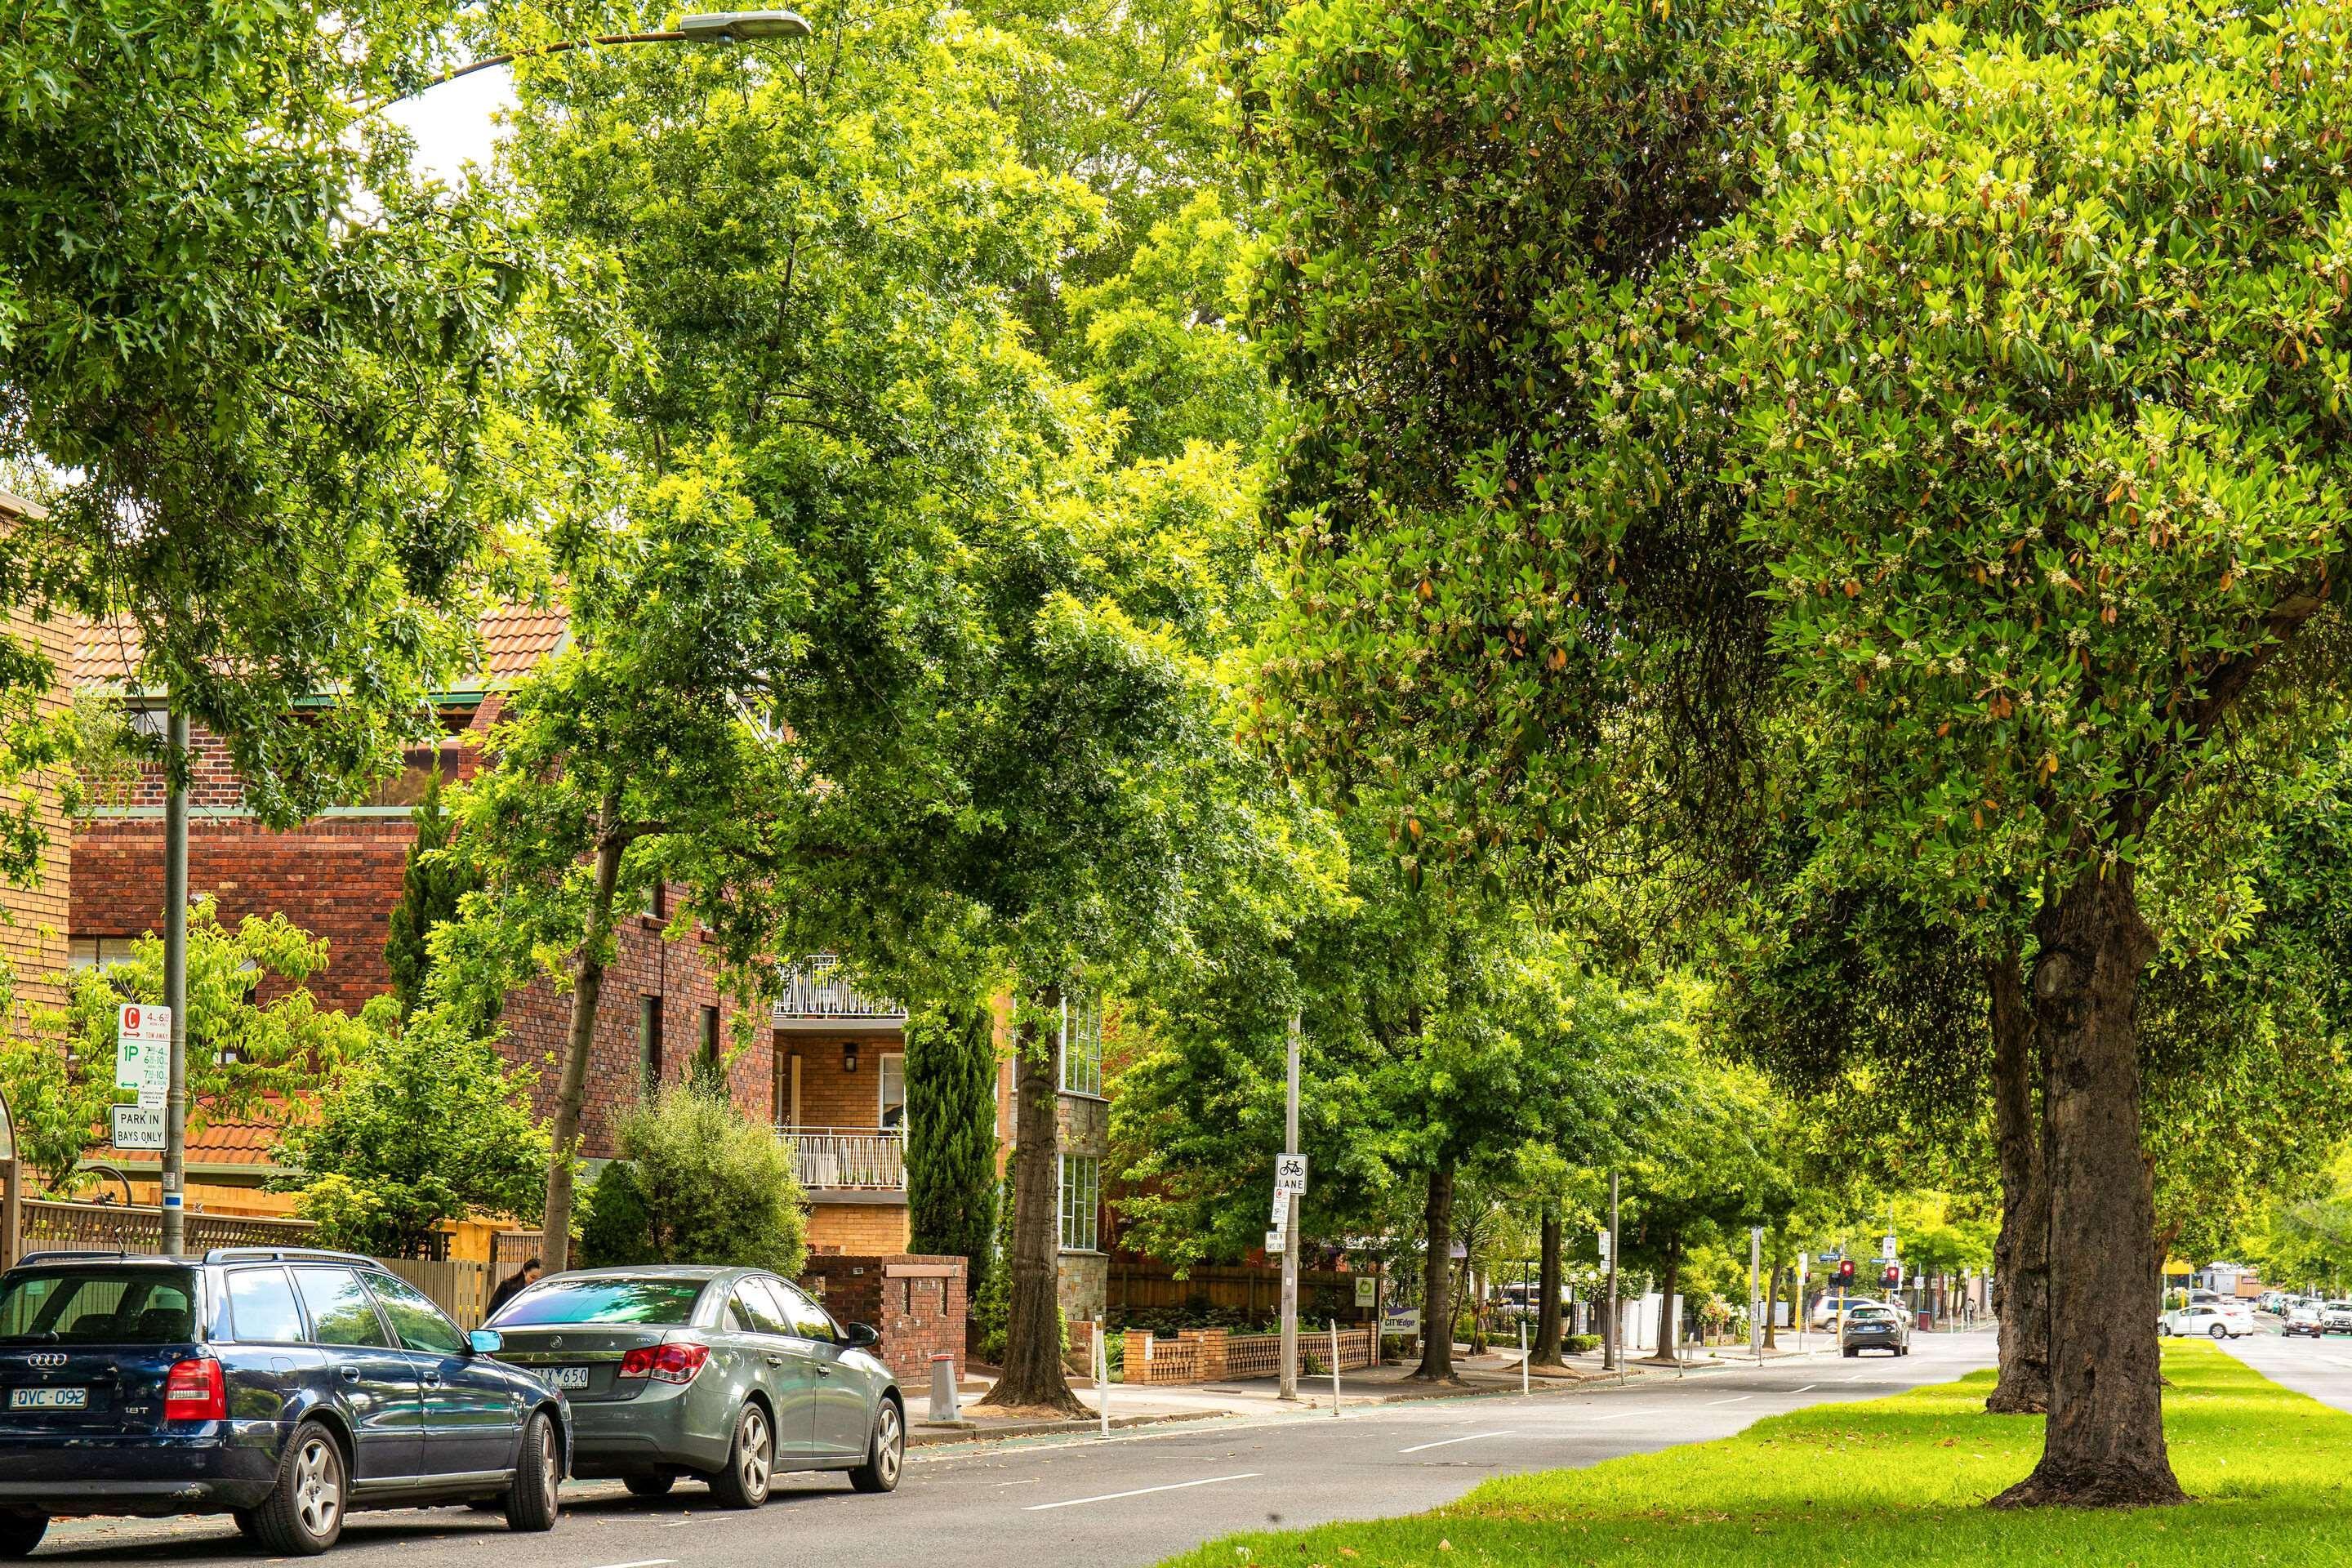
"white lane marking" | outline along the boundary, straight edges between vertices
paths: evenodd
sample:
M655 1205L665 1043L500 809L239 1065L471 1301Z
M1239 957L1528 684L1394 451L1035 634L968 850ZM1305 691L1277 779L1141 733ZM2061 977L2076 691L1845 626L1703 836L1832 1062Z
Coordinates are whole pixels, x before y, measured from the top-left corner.
M1036 1484L1040 1483L1045 1477L1033 1477L1023 1479L998 1482L993 1484L995 1490L1012 1487Z
M1867 1378L1868 1374L1859 1374L1841 1380L1843 1384L1859 1384Z
M1821 1385L1817 1384L1808 1384L1790 1392L1797 1394L1811 1391Z
M1755 1395L1748 1394L1713 1401L1706 1403L1709 1405L1719 1405L1742 1402L1752 1399Z
M650 1559L615 1564L604 1565L604 1568L667 1568L678 1561L674 1559Z
M1479 1433L1422 1444L1398 1450L1401 1455L1416 1453L1429 1449L1477 1440L1514 1436L1515 1432L1508 1430L1498 1430L1494 1432Z
M1259 1471L1236 1474L1145 1488L1036 1505L1028 1505L1024 1511L1041 1511L1123 1499L1150 1494L1257 1478ZM616 1568L649 1568L649 1565L624 1565Z
M1593 1417L1594 1421L1609 1421L1657 1413L1654 1409L1640 1409Z

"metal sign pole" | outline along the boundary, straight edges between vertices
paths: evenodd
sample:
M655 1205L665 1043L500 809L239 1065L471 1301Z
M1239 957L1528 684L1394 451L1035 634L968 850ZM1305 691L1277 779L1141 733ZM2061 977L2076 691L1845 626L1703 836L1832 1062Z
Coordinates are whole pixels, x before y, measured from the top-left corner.
M1622 1371L1622 1322L1619 1292L1619 1175L1612 1168L1610 1179L1610 1248L1607 1288L1609 1318L1605 1326L1604 1371Z
M1297 1400L1297 1275L1299 1199L1295 1192L1286 1196L1286 1237L1282 1258L1280 1309L1281 1360L1278 1397L1286 1402ZM1294 1010L1286 1040L1286 1082L1285 1153L1296 1155L1299 1151L1300 1014Z
M184 1251L184 1168L187 1112L186 1035L186 921L188 863L187 797L184 776L187 765L188 720L175 703L167 721L169 763L172 770L165 806L165 875L163 922L164 1005L170 1015L168 1084L165 1107L165 1142L160 1173L161 1251L168 1257Z

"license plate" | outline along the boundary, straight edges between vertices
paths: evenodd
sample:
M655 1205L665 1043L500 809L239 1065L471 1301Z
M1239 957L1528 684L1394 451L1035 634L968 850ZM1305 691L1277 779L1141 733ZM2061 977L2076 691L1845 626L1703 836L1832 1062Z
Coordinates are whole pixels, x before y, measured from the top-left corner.
M82 1409L88 1406L89 1389L81 1387L20 1387L11 1391L9 1402L11 1409Z
M554 1388L565 1390L585 1390L590 1384L591 1369L583 1365L551 1368L548 1378Z

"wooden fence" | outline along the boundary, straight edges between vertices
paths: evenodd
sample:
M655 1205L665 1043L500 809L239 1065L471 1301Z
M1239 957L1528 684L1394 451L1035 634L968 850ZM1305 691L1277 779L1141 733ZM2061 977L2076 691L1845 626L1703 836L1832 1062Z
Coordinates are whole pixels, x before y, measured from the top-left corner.
M27 1199L22 1205L22 1251L82 1251L154 1255L161 1250L162 1217L160 1209L142 1206ZM423 1291L465 1329L478 1326L496 1279L488 1263L447 1259L379 1259L385 1267ZM189 1213L185 1217L185 1251L194 1255L226 1247L309 1247L312 1223L304 1220Z
M1107 1284L1108 1312L1114 1323L1139 1313L1177 1308L1205 1300L1212 1306L1252 1315L1275 1313L1279 1307L1280 1268L1244 1266L1197 1267L1181 1279L1163 1266L1121 1261L1112 1266ZM1303 1307L1321 1292L1343 1293L1349 1306L1339 1314L1344 1321L1351 1314L1355 1282L1364 1275L1328 1269L1301 1271L1297 1289Z
M465 1259L383 1259L383 1266L429 1297L464 1329L478 1328L485 1316L488 1300L497 1282L490 1264Z
M1128 1331L1124 1340L1122 1381L1131 1384L1189 1384L1278 1376L1281 1365L1280 1334L1234 1334L1223 1330L1186 1330L1172 1339L1158 1338L1144 1331ZM1339 1368L1343 1373L1374 1365L1377 1348L1372 1329L1340 1330L1339 1336ZM1299 1371L1328 1370L1332 1342L1328 1328L1319 1332L1302 1322L1298 1338Z
M22 1204L22 1250L118 1251L150 1256L162 1250L162 1210L152 1207L50 1200L27 1200ZM198 1254L214 1247L241 1246L307 1246L311 1222L258 1216L221 1215L190 1212L184 1221L186 1251Z

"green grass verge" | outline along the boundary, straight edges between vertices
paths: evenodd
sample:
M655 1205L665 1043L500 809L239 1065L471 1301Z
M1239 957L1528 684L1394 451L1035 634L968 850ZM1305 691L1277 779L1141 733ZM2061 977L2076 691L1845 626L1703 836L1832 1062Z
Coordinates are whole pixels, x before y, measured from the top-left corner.
M2292 1564L2352 1565L2352 1416L2281 1387L2209 1344L2173 1342L2165 1346L2167 1432L2176 1475L2197 1500L2185 1507L2119 1512L1990 1512L1981 1503L2030 1471L2041 1449L2042 1421L1983 1414L1991 1373L1884 1400L1822 1407L1765 1420L1737 1436L1601 1464L1488 1481L1449 1507L1412 1518L1230 1537L1169 1561L1168 1568L1361 1568L1580 1565L1699 1565L1965 1564L1967 1568Z

